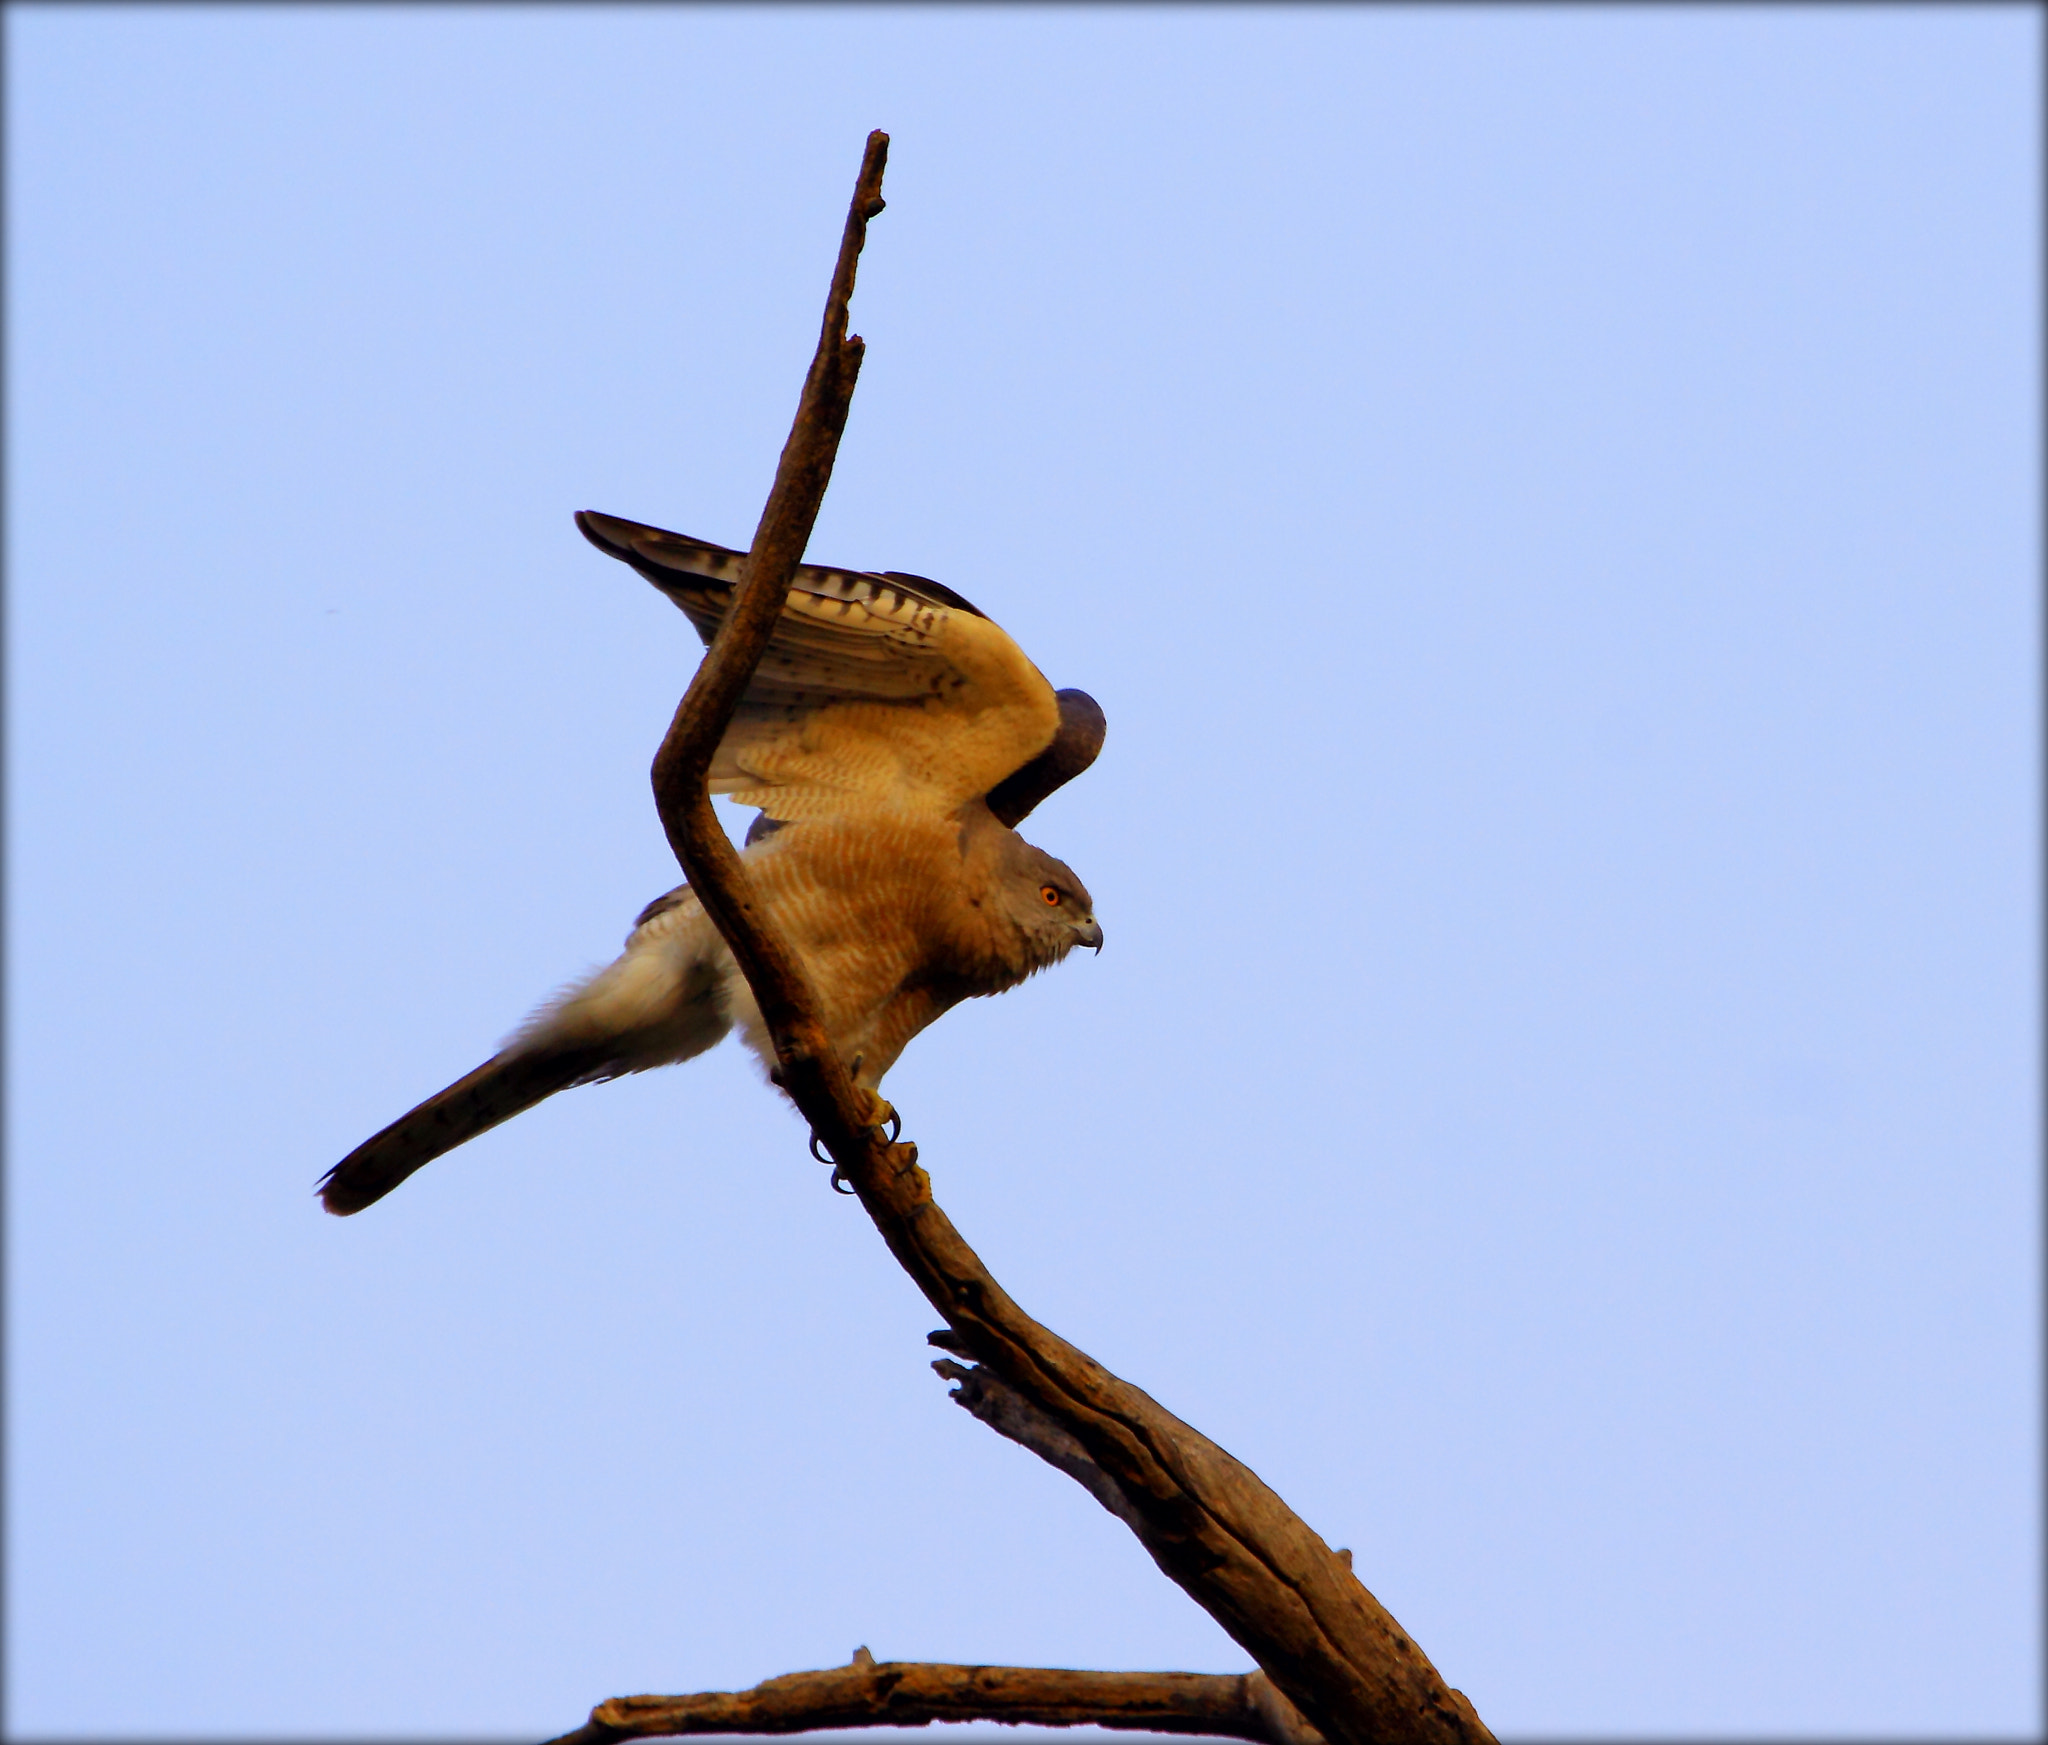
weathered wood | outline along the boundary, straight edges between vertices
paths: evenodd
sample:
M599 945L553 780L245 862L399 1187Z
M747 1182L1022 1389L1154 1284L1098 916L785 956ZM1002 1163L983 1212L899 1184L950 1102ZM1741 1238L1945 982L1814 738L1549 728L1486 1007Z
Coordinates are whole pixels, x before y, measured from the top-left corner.
M975 1418L1075 1480L1105 1508L1136 1532L1143 1532L1143 1523L1119 1485L1091 1458L1076 1438L1051 1416L1030 1403L985 1367L963 1367L947 1359L930 1366L943 1378L960 1383L950 1397ZM933 1343L948 1343L950 1332L944 1340L934 1334Z
M586 1725L549 1745L607 1745L630 1738L734 1733L764 1735L874 1726L923 1726L935 1721L982 1721L1049 1726L1093 1725L1159 1733L1237 1738L1265 1745L1321 1745L1260 1674L1133 1673L926 1663L878 1663L862 1649L849 1666L779 1676L745 1691L615 1698L597 1706Z

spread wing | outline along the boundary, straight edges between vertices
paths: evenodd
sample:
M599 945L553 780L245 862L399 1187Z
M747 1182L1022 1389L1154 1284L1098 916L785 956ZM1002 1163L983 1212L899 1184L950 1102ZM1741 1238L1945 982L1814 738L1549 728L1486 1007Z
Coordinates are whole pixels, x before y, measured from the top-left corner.
M779 624L711 764L710 787L781 821L886 811L944 815L990 791L1049 750L1062 725L1061 703L1050 685L1007 634L963 598L936 582L895 572L855 572L805 564L799 567ZM598 548L630 564L682 609L708 645L729 606L746 554L602 514L581 512L577 524Z

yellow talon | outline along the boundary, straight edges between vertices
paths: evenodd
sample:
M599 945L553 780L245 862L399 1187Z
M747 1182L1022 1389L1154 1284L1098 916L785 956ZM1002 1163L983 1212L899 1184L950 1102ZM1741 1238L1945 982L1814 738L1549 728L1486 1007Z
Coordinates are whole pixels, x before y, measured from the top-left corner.
M866 1118L859 1123L878 1132L888 1128L891 1144L903 1129L903 1119L890 1104L863 1086L856 1086L856 1090L862 1090L867 1097Z

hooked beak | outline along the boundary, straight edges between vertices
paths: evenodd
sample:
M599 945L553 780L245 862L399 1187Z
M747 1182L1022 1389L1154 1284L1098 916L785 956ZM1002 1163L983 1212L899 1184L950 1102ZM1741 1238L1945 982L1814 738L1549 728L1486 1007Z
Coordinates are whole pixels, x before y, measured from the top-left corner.
M1090 946L1099 955L1103 947L1104 937L1101 925L1091 917L1086 923L1075 928L1076 944Z

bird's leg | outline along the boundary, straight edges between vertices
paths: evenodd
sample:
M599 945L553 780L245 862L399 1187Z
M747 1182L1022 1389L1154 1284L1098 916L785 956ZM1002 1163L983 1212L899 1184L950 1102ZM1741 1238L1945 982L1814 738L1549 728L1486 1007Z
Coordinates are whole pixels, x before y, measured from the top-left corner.
M867 1098L866 1118L861 1125L877 1132L887 1127L889 1143L894 1143L901 1134L901 1116L891 1105L870 1087L856 1086Z
M893 1144L901 1133L901 1119L897 1111L870 1086L858 1083L865 1056L864 1052L855 1054L849 1064L849 1073L855 1080L855 1091L867 1099L866 1119L860 1123L861 1127L878 1131L886 1125L890 1128L888 1139Z

